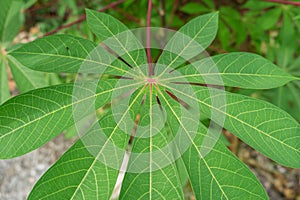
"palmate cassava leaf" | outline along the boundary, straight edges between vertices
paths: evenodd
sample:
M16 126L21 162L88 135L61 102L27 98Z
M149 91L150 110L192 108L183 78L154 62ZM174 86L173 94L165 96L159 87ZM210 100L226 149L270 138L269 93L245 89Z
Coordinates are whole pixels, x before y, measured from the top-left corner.
M219 140L218 132L204 126L199 119L203 115L236 135L251 146L282 165L300 168L300 131L299 124L287 113L267 102L241 95L226 92L219 86L227 86L257 89L275 88L296 79L260 56L247 53L231 53L202 59L186 66L180 66L201 53L213 40L217 32L218 12L197 17L181 28L170 40L166 46L155 67L154 76L150 76L142 66L148 65L145 51L135 36L118 20L106 14L87 10L87 19L89 27L103 43L99 45L84 39L66 35L51 36L39 39L8 53L24 66L38 71L75 73L108 74L115 76L93 81L85 81L79 78L74 84L66 84L34 90L13 98L0 106L0 158L10 158L24 154L42 145L76 122L88 118L92 113L96 116L75 144L44 175L37 183L31 193L28 199L111 199L115 185L123 164L127 162L125 174L118 199L184 199L182 185L188 176L197 199L268 199L265 191L257 179L246 166L237 159ZM212 85L217 88L206 87Z

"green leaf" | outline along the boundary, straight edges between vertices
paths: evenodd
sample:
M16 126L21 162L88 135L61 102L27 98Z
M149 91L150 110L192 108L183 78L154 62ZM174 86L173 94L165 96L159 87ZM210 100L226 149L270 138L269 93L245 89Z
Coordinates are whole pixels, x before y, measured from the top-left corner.
M283 109L293 116L296 119L300 122L300 116L299 114L300 110L300 106L299 87L298 88L297 85L292 82L292 83L287 84L287 85L274 90L274 92L273 90L274 95L270 101L279 107Z
M280 28L279 40L283 46L287 46L295 44L294 43L295 39L297 40L298 38L298 36L294 27L294 22L289 15L291 14L288 12L283 12L283 24L281 30Z
M210 57L195 62L189 65L176 69L182 74L179 76L174 76L165 80L176 82L178 78L179 79L185 78L185 81L196 83L208 84L217 85L223 85L233 87L237 87L251 89L266 89L278 87L284 85L290 81L298 79L290 75L282 70L271 62L262 57L261 56L249 53L229 53Z
M76 83L53 86L31 91L13 98L0 106L0 158L9 158L24 154L42 145L76 122L78 132L84 131L77 143L38 181L28 199L111 199L114 187L122 169L126 169L119 199L184 199L182 185L186 182L187 172L197 199L267 199L267 195L258 181L248 168L230 153L222 143L215 129L205 127L199 122L200 114L230 131L259 151L281 164L292 167L300 167L300 125L290 115L271 104L260 100L241 95L230 93L214 88L191 85L187 83L193 81L205 84L223 85L247 88L263 89L277 87L295 79L261 57L245 53L232 53L203 59L194 63L196 68L181 65L202 52L213 40L217 31L218 14L214 13L201 16L191 21L176 33L166 47L157 64L154 77L149 77L139 67L147 64L146 54L138 40L124 25L114 18L103 13L87 10L88 25L103 43L98 46L92 42L71 36L61 35L45 37L23 46L9 53L23 65L32 69L50 72L80 72ZM82 75L81 72L133 76L128 78L112 79L112 76L100 76L93 74ZM130 67L120 61L111 50L120 56ZM97 81L83 81L85 77L92 78L96 77ZM84 129L86 122L89 129Z
M166 167L156 171L149 173L126 173L121 192L120 199L135 199L138 197L142 199L183 199L182 187L180 181L178 177L178 172L175 164L171 164ZM136 188L140 188L137 191Z
M114 88L115 80L111 81L107 80L96 87L98 92L94 93L89 88L94 87L96 83L90 82L73 86L72 84L64 84L35 90L16 96L0 106L0 128L0 158L5 159L22 155L41 146L74 123L74 118L72 114L72 109L77 106L78 107L83 106L82 112L79 119L76 118L77 121L86 116L90 106L96 101L96 109L106 104L105 99L109 97L113 91L134 87L140 83L137 83ZM72 99L73 90L79 89L85 96L85 99Z
M0 97L0 104L1 104L5 101L10 97L10 94L8 86L8 76L6 68L6 64L4 59L0 58L0 92L1 90Z
M46 79L45 74L40 72L34 71L24 67L14 58L10 56L8 56L8 60L9 64L12 74L20 92L22 93L35 89L48 86Z
M279 17L281 16L282 10L281 8L276 8L265 12L261 17L257 19L260 23L260 25L263 29L264 30L268 30L275 26L278 21L279 21Z
M106 165L101 158L102 157L106 158L112 155L105 154L105 145L108 142L102 139L99 127L95 125L64 154L42 177L35 185L28 198L29 200L34 199L104 199L110 199L118 176L119 171ZM120 132L119 130L116 135L114 133L116 125L111 128L105 130L108 138L112 137L111 139L117 146L122 146L124 150L127 144L128 137L125 134L123 138L118 136ZM111 124L114 120L112 115L108 113L101 121ZM123 163L119 163L120 166Z
M175 123L182 127L183 134L190 136L190 146L187 151L183 154L183 158L195 195L197 199L233 199L240 196L247 199L256 198L267 199L265 191L257 179L245 165L243 164L229 152L227 148L219 142L216 133L210 134L204 125L200 124L197 133L192 140L192 133L188 131L188 127L181 122L180 117L172 99L161 93L162 101L162 105L166 105L170 112L168 116L173 115L171 122L173 127ZM173 92L179 92L175 89L172 89Z
M27 9L31 7L37 0L23 0L24 4L24 9Z
M193 144L183 156L184 161L189 174L190 180L196 199L241 199L239 198L248 199L269 199L261 184L251 171L230 152L224 145L219 142L212 148L203 144L203 140L208 130L202 125L193 142ZM211 151L204 157L202 152L203 148ZM211 140L215 140L213 137Z
M231 42L231 33L229 29L222 20L221 22L220 20L219 26L220 28L218 32L218 38L220 41L223 49L228 49L229 46Z
M233 8L231 7L223 6L219 8L220 14L220 18L225 21L222 23L224 23L232 29L231 33L229 34L234 37L234 42L238 45L242 44L246 39L247 35L245 24L243 21L243 17L241 16L240 12ZM223 30L221 24L222 24L221 21L220 21L219 34L223 34L221 33ZM225 29L224 29L225 31L227 30Z
M217 33L218 25L218 12L202 15L193 19L181 28L174 35L167 44L157 62L158 64L158 68L164 67L162 74L170 68L175 68L181 64L194 57L204 51L211 43L214 39Z
M103 73L106 68L116 71L116 74L122 74L128 67L108 53L102 47L97 45L91 41L68 35L54 35L38 39L19 48L8 53L24 66L34 70L48 72L56 72L75 73L79 72L92 73Z
M197 14L205 12L208 12L212 10L208 8L207 8L202 5L198 3L190 2L192 3L188 3L184 5L184 6L180 8L181 11L186 13L189 14Z
M160 130L157 128L161 125L153 120L161 121L159 115L160 110L155 110L156 95L148 88L146 91L147 96L142 107L139 103L135 106L140 106L140 113L142 117L139 122L139 126L137 129L137 134L141 135L145 135L149 134L149 137L138 137L134 138L131 149L131 155L129 160L126 174L125 175L120 195L120 199L135 199L138 197L142 199L183 199L183 195L181 182L177 166L175 162L171 162L166 161L166 167L162 161L166 160L176 160L173 158L174 146L169 144L170 140L170 135L167 134L165 126ZM146 125L146 123L149 124L146 131L142 134L141 127ZM172 121L172 115L168 115L169 123ZM173 132L172 135L176 135L176 132ZM140 190L136 190L137 186ZM135 153L141 153L136 155ZM141 157L145 157L142 160Z
M227 129L248 144L254 148L280 164L290 167L299 168L300 166L300 143L298 142L300 137L300 126L298 122L287 113L270 103L260 100L236 94L225 92L227 93L218 92L218 89L208 89L202 86L194 87L197 97L198 98L192 97L174 88L174 84L164 85L170 89L179 93L184 94L189 98L198 101L199 103L200 110L208 116L211 116L211 112L216 112L219 117L214 120L219 124ZM216 101L221 98L226 98L226 105L214 106L210 102L216 97ZM227 117L225 121L222 120L222 115ZM211 96L211 91L214 91L214 96Z
M270 2L266 2L258 0L251 0L253 1L248 1L242 6L245 8L251 9L254 10L260 10L272 7L273 6L277 6L278 4Z
M147 57L144 48L131 31L122 23L118 20L111 16L107 14L87 9L86 10L87 18L87 22L90 29L102 42L104 44L114 51L118 55L128 62L131 67L137 67L140 71L142 73L139 67L147 63Z
M78 72L81 64L87 59L88 55L96 46L93 42L83 39L75 37L68 35L54 35L42 38L41 38L27 44L25 44L19 48L8 53L19 61L23 65L31 69L39 71L52 72L62 72L73 73Z
M10 42L12 41L19 31L21 24L22 26L23 20L23 15L21 14L21 10L23 3L22 1L12 0L1 0L0 3L1 12L0 13L0 46L2 46L7 47Z

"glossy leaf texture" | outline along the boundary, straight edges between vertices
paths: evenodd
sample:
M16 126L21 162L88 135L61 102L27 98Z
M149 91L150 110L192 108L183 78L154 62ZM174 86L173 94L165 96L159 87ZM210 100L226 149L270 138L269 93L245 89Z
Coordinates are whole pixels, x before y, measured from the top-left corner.
M299 79L287 73L266 59L258 55L249 53L233 53L223 54L202 59L176 70L183 74L178 77L173 77L167 81L176 81L181 78L185 78L188 82L195 83L226 86L243 88L250 89L268 89L282 86L291 81ZM218 81L219 76L221 79L223 81Z

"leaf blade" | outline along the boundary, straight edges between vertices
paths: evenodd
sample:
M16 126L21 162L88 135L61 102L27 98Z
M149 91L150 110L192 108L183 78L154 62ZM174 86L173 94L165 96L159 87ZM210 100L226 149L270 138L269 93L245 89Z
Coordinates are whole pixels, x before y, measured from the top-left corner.
M15 157L26 153L42 145L73 124L75 120L81 120L79 119L73 119L72 110L75 106L83 106L84 108L80 114L80 117L84 117L89 111L89 106L92 106L94 101L97 102L95 107L101 107L106 103L113 91L134 87L141 83L136 83L117 88L111 88L114 87L115 80L102 82L100 84L91 82L77 85L65 84L34 90L15 97L8 101L0 107L0 128L0 142L1 146L0 153L0 157L4 159ZM86 95L84 99L73 99L73 90L77 89ZM98 92L94 93L89 89L96 87ZM14 145L14 143L18 143L20 145ZM45 105L47 109L45 111Z
M157 62L159 65L166 66L160 76L166 72L170 68L175 68L181 64L201 53L205 49L209 46L214 39L217 33L218 25L218 12L208 14L197 17L187 23L186 25L179 29L167 44Z
M269 199L261 184L251 171L240 161L223 145L219 141L212 147L204 147L208 144L203 144L203 139L207 133L207 128L201 125L199 131L194 140L194 144L198 144L190 147L188 151L182 156L187 169L195 195L197 199L221 199L225 197L225 199L238 199L242 197L250 199ZM201 154L201 149L205 148L211 151L204 157ZM213 140L217 140L217 138L210 138Z
M138 68L140 74L143 75L143 71L139 68L143 65L147 64L147 57L144 48L140 42L139 42L135 36L125 25L115 18L107 14L88 9L86 9L87 18L87 22L89 27L94 34L101 40L101 42L112 50L119 56L125 60L132 68Z
M161 96L165 103L176 118L183 131L187 135L189 135L190 142L190 146L187 151L183 154L182 158L184 162L189 175L195 195L199 199L221 199L225 197L225 199L234 199L238 196L241 196L249 198L255 198L268 199L266 194L263 188L255 176L250 171L250 170L231 154L227 149L219 140L216 134L210 134L205 126L200 123L199 128L194 138L191 133L192 132L187 131L187 127L181 122L176 110L171 107L173 107L172 100L161 93ZM242 176L238 176L240 175L233 170L239 168L239 172L247 175L250 177ZM232 181L232 177L238 177L239 181ZM228 176L228 172L232 172L229 179L223 177ZM251 185L251 189L255 189L254 191L247 189ZM214 188L210 183L214 182ZM234 161L235 165L233 167L232 165ZM249 181L250 179L252 182L250 185ZM239 188L238 189L234 191L235 188ZM227 156L227 159L223 158Z
M176 71L180 72L182 75L166 79L169 81L184 78L189 82L205 84L219 85L223 86L238 87L248 89L268 89L282 86L289 82L298 79L285 72L271 62L262 57L255 54L247 53L238 53L231 53L214 56L197 61L191 64L177 69Z
M221 119L219 122L219 118L214 119L216 123L218 123L236 135L245 142L273 160L282 165L297 168L300 166L300 145L295 138L300 138L300 126L296 120L292 118L289 114L275 106L267 102L241 95L225 92L218 92L218 90L199 86L200 87L194 87L197 97L195 98L185 94L186 96L199 102L200 109L208 116L210 116L212 112L216 112L220 116L226 116L225 122ZM226 98L226 104L215 107L211 105L211 98ZM166 87L183 94L183 92L176 90L173 86L165 85ZM214 91L218 95L210 96L210 91Z
M29 199L65 199L63 198L72 199L110 199L118 176L119 170L114 169L107 166L102 161L98 160L101 154L102 146L97 139L99 139L99 129L95 126L85 135L72 146L40 179L35 185L28 198ZM119 140L120 145L124 146L127 144ZM97 157L94 153L98 153ZM103 182L104 179L106 183Z
M24 66L37 71L60 73L60 72L69 73L96 73L103 74L105 70L113 70L116 75L125 73L128 69L128 67L107 52L103 48L88 40L69 35L65 35L53 35L38 39L32 42L28 43L8 53Z

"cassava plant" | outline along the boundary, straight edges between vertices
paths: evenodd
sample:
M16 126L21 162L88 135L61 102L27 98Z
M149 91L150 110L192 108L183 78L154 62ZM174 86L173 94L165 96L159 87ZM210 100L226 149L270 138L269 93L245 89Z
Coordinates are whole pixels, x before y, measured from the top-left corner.
M286 112L267 102L246 96L227 92L224 87L234 87L265 90L278 87L299 79L285 72L271 62L258 55L244 52L237 52L207 57L202 53L214 40L218 27L218 12L200 16L193 19L169 37L166 30L147 28L139 33L146 33L146 48L143 44L143 34L136 34L112 16L91 10L86 10L88 27L102 41L99 45L91 41L69 35L56 35L40 38L7 53L29 69L45 72L66 73L79 73L75 83L56 85L30 91L12 98L0 106L0 158L7 159L20 156L41 146L75 123L79 131L79 139L38 181L27 199L111 199L120 171L125 170L125 174L118 199L184 199L183 187L189 179L196 199L268 199L266 192L253 173L239 159L235 157L219 139L220 133L223 127L263 154L282 165L294 168L300 168L300 124ZM157 61L152 63L150 54L155 42L160 44L159 35L169 39ZM206 126L201 122L202 118L210 118L210 125Z

